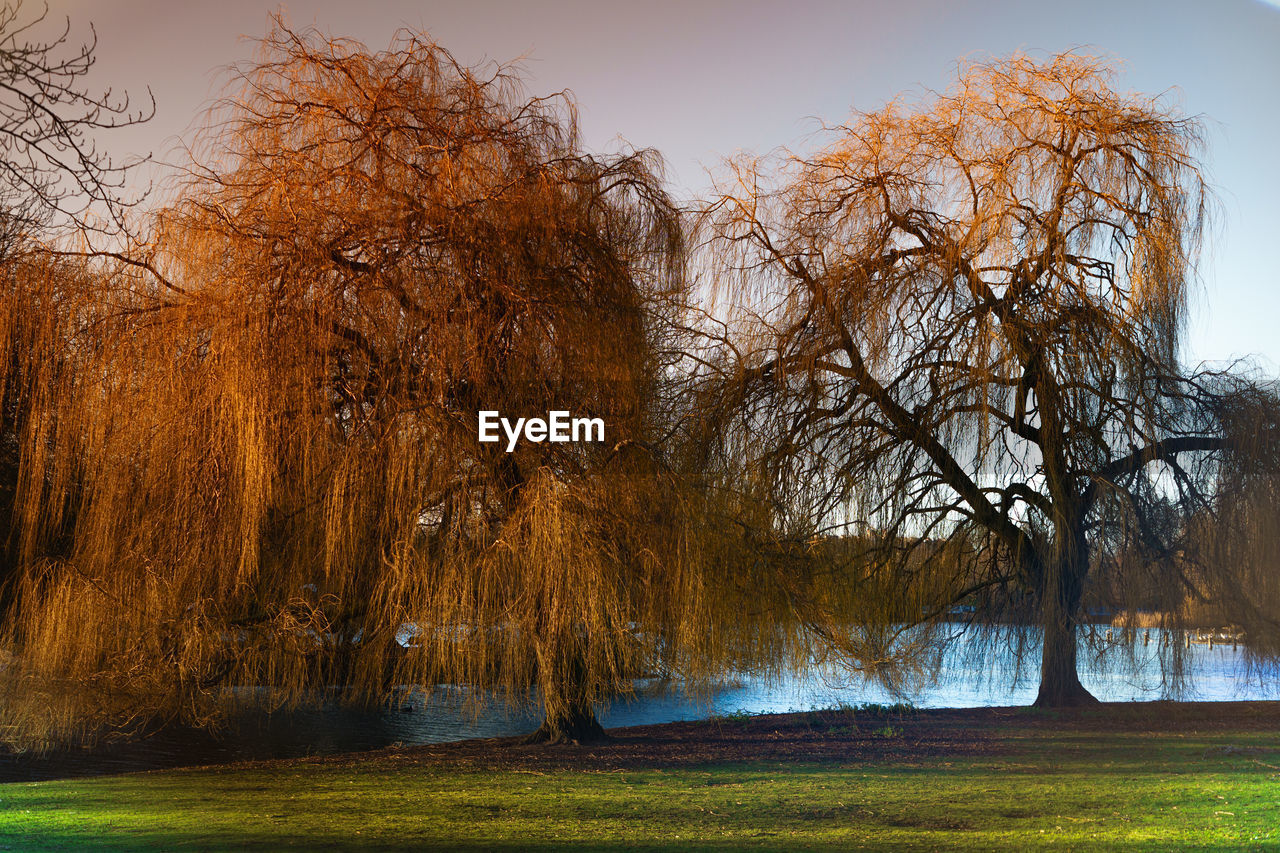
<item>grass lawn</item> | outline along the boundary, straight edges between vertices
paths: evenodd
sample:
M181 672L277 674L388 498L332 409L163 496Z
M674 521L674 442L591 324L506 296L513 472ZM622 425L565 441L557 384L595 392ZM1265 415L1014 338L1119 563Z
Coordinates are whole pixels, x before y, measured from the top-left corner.
M1034 846L1087 850L1280 849L1280 707L1271 703L1174 704L1150 703L1056 713L1011 709L886 713L823 712L622 730L617 741L601 746L523 747L508 741L484 741L325 758L0 785L0 850L412 849L857 849L1023 849Z

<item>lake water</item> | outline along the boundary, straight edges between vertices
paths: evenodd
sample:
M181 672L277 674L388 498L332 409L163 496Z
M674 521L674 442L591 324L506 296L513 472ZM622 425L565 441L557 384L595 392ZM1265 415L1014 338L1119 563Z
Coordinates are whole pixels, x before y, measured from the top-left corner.
M337 707L302 708L248 721L217 738L196 731L163 731L139 743L126 744L88 754L35 761L11 758L0 761L0 780L73 775L254 759L295 757L379 748L395 744L409 746L473 738L520 735L534 731L541 720L535 708L512 708L495 701L477 710L463 688L444 686L431 691L405 690L384 709L365 710ZM940 681L897 695L877 683L816 668L779 679L765 679L743 674L692 698L659 683L639 683L636 697L610 702L597 709L602 725L608 728L700 719L738 713L760 714L907 700L921 708L1029 705L1036 695L1039 660L1026 659L1020 679L1011 654L980 665L973 662L974 652L993 641L988 631L960 629L945 658ZM1081 648L1082 679L1093 694L1106 701L1146 701L1162 699L1213 701L1280 699L1280 673L1249 671L1243 652L1226 645L1192 644L1187 650L1187 688L1177 692L1164 682L1156 654L1159 634L1151 630L1147 646L1140 631L1133 661L1118 649L1098 660Z

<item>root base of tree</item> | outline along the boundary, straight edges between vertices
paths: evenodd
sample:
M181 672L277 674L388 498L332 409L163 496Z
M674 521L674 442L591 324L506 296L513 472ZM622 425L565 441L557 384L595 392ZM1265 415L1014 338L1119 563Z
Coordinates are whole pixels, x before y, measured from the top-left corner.
M554 722L546 721L534 732L522 740L523 745L587 744L607 742L613 739L604 730L592 714L586 717Z
M1045 708L1067 708L1092 706L1101 704L1100 700L1078 683L1049 689L1042 685L1032 707Z

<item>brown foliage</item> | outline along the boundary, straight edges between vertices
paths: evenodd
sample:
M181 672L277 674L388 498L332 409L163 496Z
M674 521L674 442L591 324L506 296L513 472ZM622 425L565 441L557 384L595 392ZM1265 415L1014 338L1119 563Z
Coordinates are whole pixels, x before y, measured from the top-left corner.
M277 26L213 120L178 201L155 216L152 240L132 255L23 254L4 266L0 309L3 499L11 505L0 723L10 744L46 744L169 715L209 722L233 705L307 700L332 687L350 701L380 701L395 684L465 684L544 704L548 736L592 729L586 708L647 672L677 675L691 686L728 670L774 671L828 654L892 680L930 668L951 603L975 602L983 619L1036 612L1044 634L1043 701L1080 701L1073 643L1086 601L1164 612L1175 632L1188 597L1230 601L1260 655L1276 654L1273 567L1277 405L1274 390L1237 373L1188 372L1178 360L1178 341L1205 208L1196 125L1161 101L1114 93L1107 65L1072 54L1039 64L1023 57L969 68L955 90L916 110L894 105L835 129L813 158L786 157L775 184L766 163L737 163L737 186L705 210L708 266L731 301L712 310L721 331L691 343L684 227L649 151L602 157L582 150L569 97L529 98L510 68L468 69L422 35L404 34L385 52ZM606 420L606 443L494 445L477 442L477 412L536 417L556 408Z
M697 528L707 500L674 473L664 444L672 434L670 331L684 290L682 227L648 152L601 158L582 151L568 97L527 98L508 68L485 73L459 66L446 51L419 35L404 34L384 53L278 26L214 124L180 202L158 216L148 265L96 270L108 303L125 293L134 301L111 316L120 324L73 374L76 387L54 400L59 423L81 425L54 452L80 464L72 539L56 560L24 564L8 641L17 654L6 708L15 741L63 738L135 715L206 719L249 694L269 703L296 700L335 684L351 700L377 701L395 684L465 683L498 690L516 702L537 692L552 725L649 671L679 669L692 680L752 651L752 628L767 622L763 605L753 621L710 578L722 542ZM606 421L605 444L523 444L514 451L477 441L477 412L489 408L514 418L561 409ZM36 520L66 496L66 487L24 491ZM743 626L735 646L719 623Z

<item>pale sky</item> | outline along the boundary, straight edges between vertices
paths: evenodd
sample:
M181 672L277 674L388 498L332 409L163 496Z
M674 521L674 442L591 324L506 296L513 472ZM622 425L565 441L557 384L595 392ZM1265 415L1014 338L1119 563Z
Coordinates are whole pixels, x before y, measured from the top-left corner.
M96 0L49 0L53 16L69 16L78 35L93 21L100 40L92 84L142 95L149 84L157 102L157 117L147 125L102 138L114 155L150 152L171 157L219 90L224 66L253 57L255 39L266 33L268 13L282 7L291 26L359 39L375 50L386 47L399 26L423 30L466 64L522 58L531 94L571 89L578 100L586 144L597 149L626 144L657 148L667 160L673 191L685 197L705 192L722 157L740 151L764 153L783 145L801 148L819 120L842 122L853 108L871 111L901 92L946 88L954 77L957 58L1000 56L1019 50L1042 55L1075 48L1125 61L1121 87L1154 94L1175 88L1185 111L1209 120L1208 175L1221 200L1221 215L1204 264L1186 351L1189 361L1221 361L1256 353L1267 373L1280 376L1280 164L1280 0L1203 0L1067 2L906 0L894 3L787 0L783 2L555 2L438 2L322 0L281 4L240 0Z

